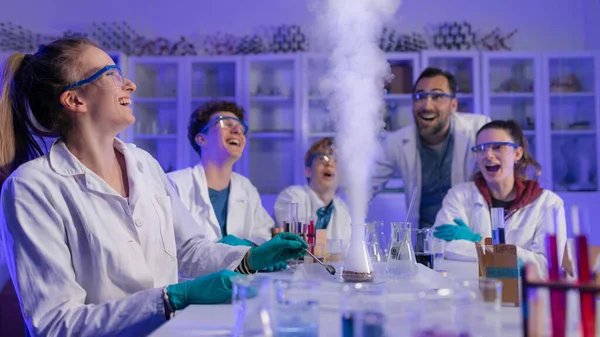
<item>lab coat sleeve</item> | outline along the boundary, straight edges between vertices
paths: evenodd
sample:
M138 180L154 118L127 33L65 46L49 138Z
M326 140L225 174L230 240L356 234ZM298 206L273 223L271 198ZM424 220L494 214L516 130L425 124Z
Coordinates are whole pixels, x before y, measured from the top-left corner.
M373 170L373 174L371 182L372 184L372 196L373 196L382 191L389 180L401 171L396 166L394 160L394 148L398 146L393 140L393 135L389 135L384 141L382 150L377 157Z
M24 318L30 332L36 336L120 336L147 335L165 321L161 289L151 289L140 291L126 297L99 304L85 304L86 292L78 283L72 266L69 246L61 215L56 212L40 187L33 183L12 176L5 182L1 197L0 222L0 230L2 246L15 287L18 294Z
M543 213L541 223L537 225L535 232L530 244L527 248L519 246L517 250L518 257L525 263L534 263L538 268L539 273L543 276L547 274L548 264L546 253L545 239L548 232L548 226L553 226L556 230L558 261L562 263L567 239L566 220L564 204L561 199L559 203L547 205L549 206Z
M189 277L196 277L205 275L214 272L226 269L233 270L238 267L250 247L230 246L225 244L217 243L204 239L199 227L179 197L158 163L148 155L153 162L154 160L154 166L162 180L167 195L171 197L172 208L174 217L173 222L175 233L175 237L177 248L177 255L179 271Z
M253 186L250 186L250 191L249 191L251 203L252 223L253 229L251 235L250 241L251 241L257 244L261 244L265 242L271 238L271 229L274 225L274 221L265 209L262 204L260 196L257 189Z
M474 224L470 223L469 222L466 206L467 202L464 189L460 189L461 184L457 187L454 187L449 190L442 203L442 207L436 217L434 227L436 227L444 224L457 225L453 220L457 218L463 220L471 230L478 234L474 228ZM444 243L444 258L452 260L467 261L477 261L477 254L475 245L473 242L465 240L455 240Z

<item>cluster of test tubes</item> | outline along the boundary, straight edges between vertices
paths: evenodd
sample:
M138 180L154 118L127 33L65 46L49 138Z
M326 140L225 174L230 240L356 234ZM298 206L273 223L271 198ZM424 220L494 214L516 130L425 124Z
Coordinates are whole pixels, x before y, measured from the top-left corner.
M575 204L571 209L571 224L575 241L577 280L573 282L564 281L558 254L557 233L554 221L549 221L556 218L558 210L551 210L546 214L547 222L546 251L548 263L548 281L536 281L530 280L530 273L526 266L523 270L522 290L523 336L528 337L537 334L531 325L532 312L529 301L529 292L533 288L544 288L549 289L550 301L551 337L565 337L567 333L567 292L574 290L579 292L581 325L580 324L581 336L586 337L596 336L596 296L600 291L600 286L594 281L589 259L588 242L586 234L582 233L579 218L579 208Z

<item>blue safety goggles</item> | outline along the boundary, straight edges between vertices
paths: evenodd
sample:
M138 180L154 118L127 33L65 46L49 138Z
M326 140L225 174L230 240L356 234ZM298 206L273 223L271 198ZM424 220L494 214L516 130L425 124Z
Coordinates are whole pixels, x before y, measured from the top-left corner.
M118 66L114 65L111 65L104 67L89 77L67 86L62 90L63 93L74 88L93 82L98 85L102 87L122 87L125 83L125 79L121 70Z
M314 161L317 160L317 162L322 163L335 163L337 160L336 156L333 152L329 151L327 152L317 152L311 155L308 161L307 166L307 167L311 167Z
M211 127L216 126L221 129L225 129L236 130L243 134L243 135L247 135L248 131L248 126L241 120L235 117L227 116L217 116L211 120L199 133L206 133Z
M516 149L520 146L519 145L511 142L489 142L487 143L479 144L471 148L472 152L473 152L477 154L482 153L487 153L490 149L495 152L499 152L501 151L506 147L511 147L515 149Z
M456 97L456 96L451 94L447 94L443 92L420 92L412 94L413 101L418 102L423 102L427 101L429 97L431 98L432 102L443 102L447 99L452 99Z

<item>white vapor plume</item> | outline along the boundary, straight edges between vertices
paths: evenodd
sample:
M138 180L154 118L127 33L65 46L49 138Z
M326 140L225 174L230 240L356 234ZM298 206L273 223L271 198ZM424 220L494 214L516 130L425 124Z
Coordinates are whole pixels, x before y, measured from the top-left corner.
M383 126L381 112L384 105L384 83L391 77L390 67L385 54L379 47L379 40L384 26L394 18L401 0L317 0L312 9L316 19L314 30L318 51L323 53L327 58L327 71L320 83L320 91L327 99L328 108L336 121L337 131L335 146L342 186L345 190L353 225L363 225L366 218L371 190L371 176L379 146L377 137Z

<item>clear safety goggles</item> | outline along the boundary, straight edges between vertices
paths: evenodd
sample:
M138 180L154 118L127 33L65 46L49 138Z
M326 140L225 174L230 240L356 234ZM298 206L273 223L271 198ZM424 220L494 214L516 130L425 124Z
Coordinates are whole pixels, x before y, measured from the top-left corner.
M444 103L451 99L455 98L455 95L447 94L443 92L417 92L419 93L415 93L412 95L414 103L423 103L427 102L430 97L433 103L438 104Z
M72 84L65 87L62 92L90 83L93 83L98 86L107 88L114 87L123 87L125 84L125 78L121 70L118 66L114 65L111 65L104 67L89 77L85 79Z
M210 121L199 133L206 133L211 127L215 126L220 129L227 129L241 133L246 136L248 132L248 126L241 120L237 118L229 116L217 116Z
M317 152L312 155L308 163L309 168L315 162L323 164L328 163L332 163L330 164L336 163L337 159L335 154L332 152L327 151L329 152Z
M475 154L480 155L487 154L490 149L491 149L493 153L500 154L504 153L508 148L512 148L517 149L520 145L510 142L489 142L487 143L479 144L470 148Z

